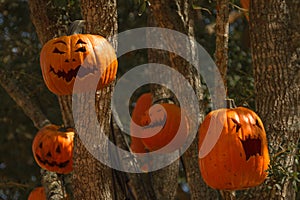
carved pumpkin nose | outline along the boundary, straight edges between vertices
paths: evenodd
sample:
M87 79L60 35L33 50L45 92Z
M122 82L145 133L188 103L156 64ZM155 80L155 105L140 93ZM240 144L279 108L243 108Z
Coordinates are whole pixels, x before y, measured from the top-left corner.
M69 63L69 59L66 59L65 62ZM72 61L73 62L75 62L77 60L73 58Z

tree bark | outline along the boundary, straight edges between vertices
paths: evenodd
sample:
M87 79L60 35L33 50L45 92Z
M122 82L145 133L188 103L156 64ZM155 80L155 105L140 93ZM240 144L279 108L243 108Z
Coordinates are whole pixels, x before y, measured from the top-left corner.
M67 28L66 30L67 24L65 20L61 22L59 18L62 13L58 13L56 5L55 6L53 2L44 0L29 0L28 2L31 14L31 20L34 25L35 26L38 37L41 43L42 44L55 37L61 36L66 34ZM62 23L57 23L60 22Z
M195 13L192 7L194 1L184 0L178 0L166 1L152 0L148 19L148 25L171 29L186 34L187 36L194 37L194 21L193 21ZM203 94L200 78L192 65L182 58L174 53L157 50L153 50L149 49L148 54L148 59L149 63L162 63L180 72L190 84L193 88L199 102L200 113L196 113L201 122L204 117ZM204 199L208 196L213 199L217 199L217 193L206 185L202 180L198 165L198 153L197 136L187 150L182 156L182 160L184 165L187 181L190 187L191 199ZM177 182L179 161L177 161L162 170L152 173L154 179L160 177L157 182L155 190L158 197L163 196L168 199L173 199L175 196L178 183ZM154 96L154 101L167 98L173 100L173 103L178 103L171 93L165 89L167 88L157 87L153 90ZM162 39L168 41L168 44L174 45L174 49L180 45L182 45L175 40L177 39L169 35ZM187 47L181 47L184 49L189 49L189 54L195 61L195 50L193 44L189 43ZM181 85L175 78L169 80L181 87ZM189 101L188 96L184 101ZM159 189L162 187L166 188L163 190ZM152 43L156 41L148 41ZM185 87L180 89L185 90Z
M220 84L224 84L224 85L226 89L227 84L227 80L226 82L227 77L228 59L228 51L229 29L229 1L227 0L217 0L217 4L216 5L217 9L216 20L215 32L216 36L216 44L215 57L215 61L221 75L223 83L217 83ZM221 105L215 105L218 107ZM218 90L217 92L216 96L218 94Z
M250 33L252 56L254 68L255 87L256 97L256 105L257 111L265 125L268 139L271 159L271 165L268 178L265 184L248 192L251 198L256 199L281 199L289 200L296 199L296 193L293 187L293 173L297 170L295 160L296 152L299 139L299 98L300 74L299 70L300 66L299 23L300 20L299 13L300 4L298 0L283 1L277 0L252 0L250 6Z
M103 199L107 200L112 199L120 199L124 198L122 193L116 191L118 189L113 187L113 174L114 170L103 164L94 157L86 148L87 143L84 144L77 134L74 145L74 169L72 178L74 199L90 199L94 200L99 199ZM101 152L103 150L108 148L108 144L102 141L100 136L96 128L96 124L99 123L101 131L110 139L112 132L110 124L111 122L111 109L110 105L113 88L112 84L105 88L96 92L95 97L95 102L87 102L88 96L94 94L86 93L78 99L78 105L77 109L83 111L90 108L96 111L99 122L94 121L85 116L80 116L80 112L73 117L81 120L76 126L77 130L81 137L91 138L94 141L90 141L94 146L89 150L93 152ZM117 33L117 19L116 0L81 0L81 6L83 19L86 21L86 33L101 35L109 40L114 48L116 49L117 45L116 40L113 40L113 35ZM110 155L103 155L108 160Z

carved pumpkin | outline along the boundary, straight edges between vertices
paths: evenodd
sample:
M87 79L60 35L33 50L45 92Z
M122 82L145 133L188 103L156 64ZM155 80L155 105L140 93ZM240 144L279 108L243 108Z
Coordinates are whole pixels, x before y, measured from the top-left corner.
M134 123L140 126L142 126L141 119L145 112L151 107L152 103L152 97L151 93L146 93L142 95L141 95L136 102L136 104L132 112L131 116ZM130 147L132 152L137 153L146 153L146 149L144 144L142 142L141 138L137 137L131 136L131 143ZM132 122L130 125L130 132L136 132L139 130L134 126L132 124Z
M142 142L146 148L150 151L156 151L164 147L171 142L174 142L171 146L164 149L162 153L172 152L180 148L185 142L188 136L188 120L186 115L182 112L183 118L183 123L180 129L181 117L181 108L174 104L163 103L159 104L154 104L144 115L141 119L141 123L143 127L141 132L142 136L148 136L150 137L141 138ZM177 134L178 134L179 138L175 140L177 141L172 141ZM157 133L154 136L153 133Z
M58 95L67 95L72 94L75 78L79 81L80 88L74 88L76 89L75 93L89 91L96 88L100 89L112 82L115 78L117 70L117 60L115 51L108 41L104 38L98 35L84 34L76 34L68 36L64 36L50 40L42 48L40 56L40 63L44 80L46 85L50 91Z
M46 200L46 196L45 192L44 187L37 187L33 189L30 193L28 197L28 200Z
M201 150L204 140L207 135L214 137L218 137L216 131L217 127L220 127L221 133L216 143L206 156L203 157L199 156L199 165L202 176L204 180L210 187L221 190L238 190L256 186L262 183L266 179L269 160L269 155L265 130L262 122L255 112L243 107L239 107L235 108L224 108L212 111L205 118L199 129L199 150Z
M41 168L51 171L59 173L64 174L68 173L72 171L73 163L72 157L73 151L73 147L74 129L70 128L66 129L56 125L51 124L46 126L39 130L34 139L32 145L32 149L34 157L37 163Z

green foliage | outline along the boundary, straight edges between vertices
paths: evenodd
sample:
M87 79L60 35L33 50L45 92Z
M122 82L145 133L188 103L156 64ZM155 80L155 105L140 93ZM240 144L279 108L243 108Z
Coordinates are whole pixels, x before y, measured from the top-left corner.
M251 60L250 48L247 45L248 39L247 37L245 42L244 38L248 36L248 29L247 25L242 19L238 19L237 21L230 25L229 53L228 70L227 76L228 92L229 97L234 98L237 105L241 105L246 106L254 110L255 110L254 93L254 85L253 70Z
M299 167L300 152L300 148L296 145L294 146L289 146L289 147L285 149L281 149L281 151L271 156L270 165L268 171L268 178L266 182L267 187L269 190L273 190L277 192L280 192L284 186L285 182L291 182L294 190L298 192L299 192L300 175L299 168L295 168L293 164L287 167L282 163L290 159L294 156L295 156L294 161Z

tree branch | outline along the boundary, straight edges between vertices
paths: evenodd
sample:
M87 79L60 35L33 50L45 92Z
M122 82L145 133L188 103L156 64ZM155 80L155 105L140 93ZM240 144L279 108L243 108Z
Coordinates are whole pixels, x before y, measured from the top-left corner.
M216 8L217 8L216 24L215 28L216 36L216 44L215 57L215 61L221 75L223 82L221 83L217 83L217 85L221 85L224 84L226 91L227 89L226 77L228 62L228 50L229 28L229 0L217 0ZM223 106L223 99L218 97L215 99L220 99L216 106L214 107L219 108ZM222 92L216 91L215 95L222 94Z
M10 72L6 71L2 68L0 68L0 84L14 101L20 106L26 115L33 121L34 125L37 129L39 129L46 125L50 123L46 116L42 113L41 109L37 106L39 104L33 101L35 100L29 98L29 96L25 91L25 90L20 88L19 85L14 77L14 75Z
M227 88L226 77L228 62L228 50L229 28L229 0L217 0L217 6L216 4L217 9L216 26L216 42L215 61L223 80L223 83L217 83L220 84L224 84L225 88ZM224 200L234 200L235 198L235 193L231 191L221 191L221 194ZM224 100L221 98L216 98L221 100L215 108L219 108L223 105L220 103ZM217 91L216 96L220 93Z

